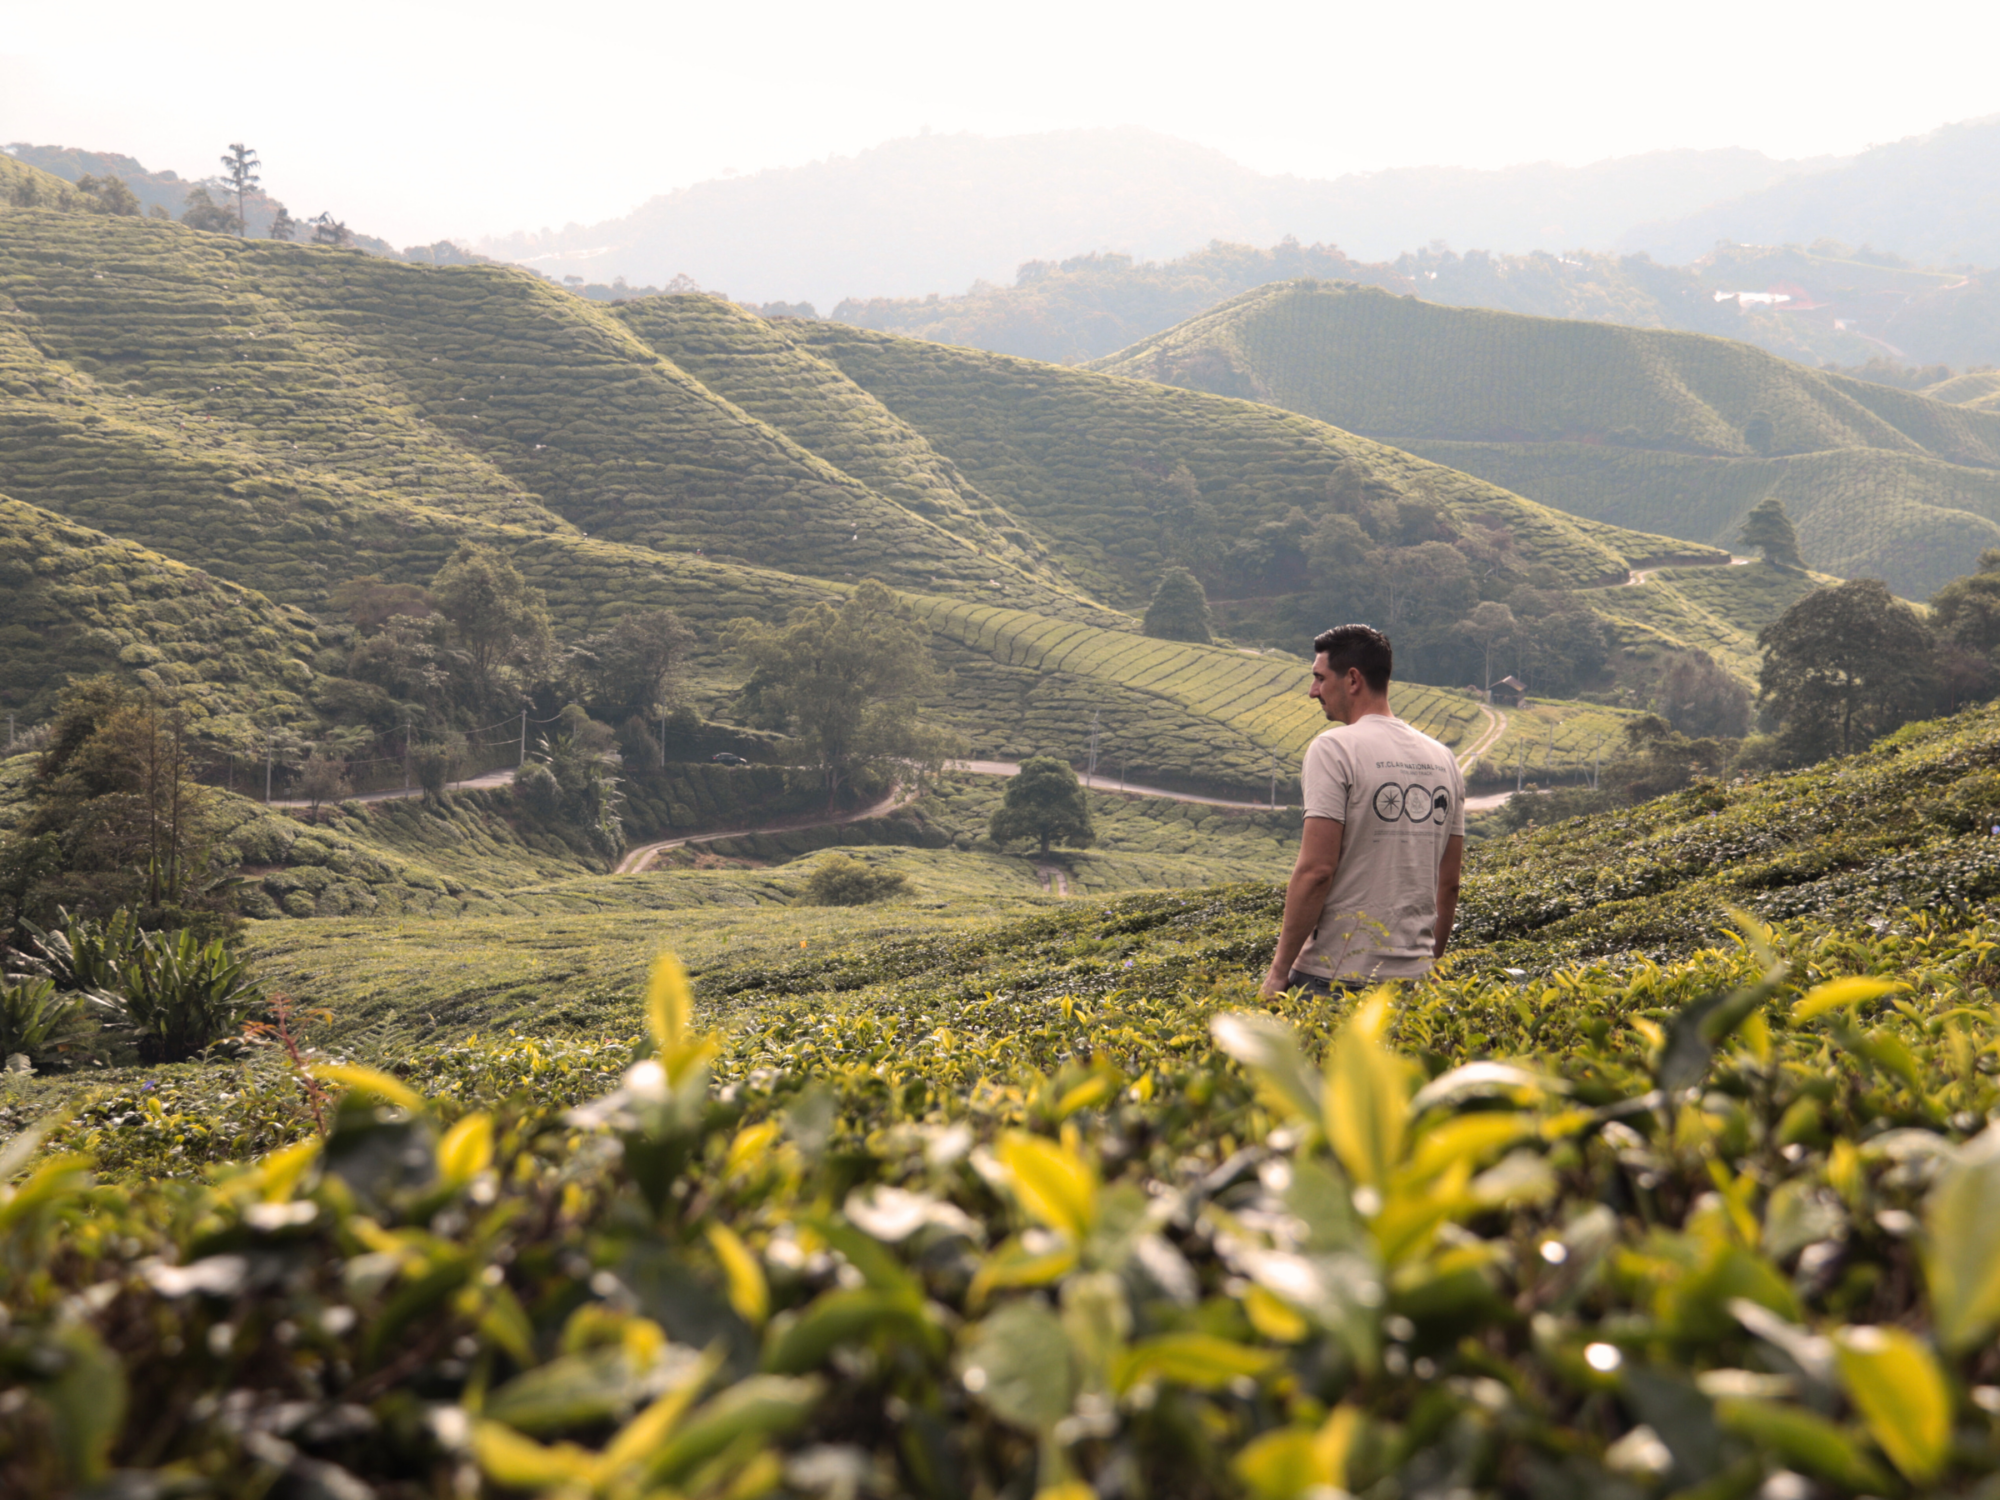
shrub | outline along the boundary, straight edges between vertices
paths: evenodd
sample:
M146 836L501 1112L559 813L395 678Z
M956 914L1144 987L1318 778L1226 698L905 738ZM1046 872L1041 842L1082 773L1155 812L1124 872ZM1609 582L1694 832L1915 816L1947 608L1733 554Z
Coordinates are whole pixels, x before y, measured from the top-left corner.
M47 978L0 979L0 1062L10 1062L17 1055L24 1056L32 1067L43 1068L58 1059L59 1049L82 1043L88 1032L81 996L57 993L54 983Z
M262 994L249 977L244 962L230 955L220 938L202 944L196 932L184 930L174 934L144 934L131 951L120 978L117 995L102 1002L117 1024L131 1030L142 1058L149 1062L180 1062L195 1057L214 1044L239 1033L245 1019L264 1003Z
M822 906L859 906L887 899L902 893L908 878L900 872L876 871L865 863L845 854L833 853L821 860L808 878L801 899L803 904Z

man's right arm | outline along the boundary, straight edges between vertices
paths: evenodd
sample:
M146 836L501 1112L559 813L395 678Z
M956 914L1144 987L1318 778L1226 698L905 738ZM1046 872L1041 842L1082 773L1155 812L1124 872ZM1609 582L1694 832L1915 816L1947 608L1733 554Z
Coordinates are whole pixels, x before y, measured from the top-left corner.
M1259 993L1265 999L1285 991L1293 964L1318 925L1339 864L1345 828L1344 822L1310 815L1304 821L1299 855L1287 886L1285 908L1277 950Z

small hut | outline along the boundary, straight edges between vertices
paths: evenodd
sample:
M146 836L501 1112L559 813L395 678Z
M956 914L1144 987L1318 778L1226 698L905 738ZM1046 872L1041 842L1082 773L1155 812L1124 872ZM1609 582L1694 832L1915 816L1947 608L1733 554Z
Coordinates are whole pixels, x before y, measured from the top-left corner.
M1492 684L1487 691L1488 701L1495 704L1518 708L1527 707L1528 691L1526 685L1515 676L1509 675Z

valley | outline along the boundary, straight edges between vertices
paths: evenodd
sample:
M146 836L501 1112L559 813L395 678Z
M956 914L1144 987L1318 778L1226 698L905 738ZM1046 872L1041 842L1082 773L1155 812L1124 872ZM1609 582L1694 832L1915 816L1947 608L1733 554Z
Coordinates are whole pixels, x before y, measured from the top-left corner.
M414 262L110 212L0 156L0 1296L0 1493L291 1500L1215 1497L1987 1495L2000 1468L2000 1286L1990 1260L2000 1093L2000 551L2000 420L1982 374L1903 391L1715 337L1451 307L1326 279L1261 285L1083 368L679 292L582 297L514 266ZM1318 630L1360 618L1394 639L1388 706L1457 759L1470 813L1454 927L1429 975L1364 988L1258 987L1307 859L1299 764L1328 718L1306 694ZM1427 780L1367 805L1431 865L1411 924L1436 922L1456 878Z

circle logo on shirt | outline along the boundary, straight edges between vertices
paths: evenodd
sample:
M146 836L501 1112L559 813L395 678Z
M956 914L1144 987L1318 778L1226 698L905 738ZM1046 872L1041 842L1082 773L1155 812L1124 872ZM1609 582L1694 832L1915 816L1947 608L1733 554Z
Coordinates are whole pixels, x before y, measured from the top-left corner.
M1449 821L1451 810L1451 791L1446 787L1428 787L1418 784L1402 785L1388 783L1379 787L1373 798L1373 807L1377 817L1384 822L1408 821L1414 824L1429 823L1441 827Z

